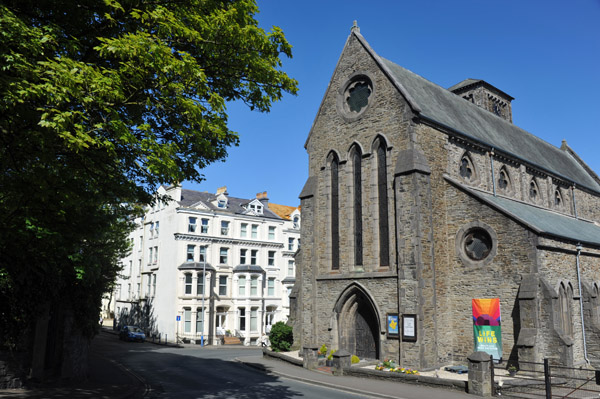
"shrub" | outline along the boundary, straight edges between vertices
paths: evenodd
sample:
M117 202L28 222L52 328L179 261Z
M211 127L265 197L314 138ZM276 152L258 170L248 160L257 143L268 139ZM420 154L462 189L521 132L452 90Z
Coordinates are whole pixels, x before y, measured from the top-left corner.
M327 360L332 360L333 358L333 354L338 350L334 349L332 350L331 351L329 355L328 354Z
M360 360L358 356L354 355L352 355L351 360L351 364L355 364L360 362Z
M324 344L323 344L318 351L318 355L319 354L324 356L327 355L327 350L328 350L326 345Z
M269 339L270 339L272 349L277 352L284 351L289 351L290 348L293 342L293 331L292 327L280 321L276 323L272 326Z

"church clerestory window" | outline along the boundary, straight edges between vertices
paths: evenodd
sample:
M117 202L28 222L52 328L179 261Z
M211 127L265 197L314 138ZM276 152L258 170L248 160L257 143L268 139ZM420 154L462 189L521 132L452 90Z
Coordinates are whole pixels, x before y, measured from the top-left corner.
M561 193L559 189L556 189L554 195L554 203L555 207L559 208L560 207L563 205L563 201Z
M533 202L537 202L538 198L539 198L539 190L535 181L536 180L531 180L529 187L529 197Z
M501 190L506 191L508 191L510 187L510 182L507 171L504 168L500 170L500 171L498 179L498 186Z
M472 163L471 162L468 156L463 156L461 160L459 170L460 176L461 176L466 180L472 180L474 176Z

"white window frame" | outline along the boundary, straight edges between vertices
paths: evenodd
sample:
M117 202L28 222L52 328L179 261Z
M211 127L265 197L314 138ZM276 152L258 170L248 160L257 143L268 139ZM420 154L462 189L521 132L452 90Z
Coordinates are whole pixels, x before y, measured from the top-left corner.
M221 235L223 236L227 236L229 233L229 226L230 222L228 221L221 221Z
M195 217L188 217L188 232L193 233L197 232L196 231L197 225L197 218Z

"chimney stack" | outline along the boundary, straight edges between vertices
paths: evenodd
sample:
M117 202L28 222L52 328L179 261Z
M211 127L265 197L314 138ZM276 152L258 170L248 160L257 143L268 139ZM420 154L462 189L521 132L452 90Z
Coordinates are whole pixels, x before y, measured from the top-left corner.
M256 199L258 199L262 204L266 206L268 202L267 191L264 191L264 192L256 194Z
M227 188L227 186L223 186L223 187L218 188L216 194L217 196L221 194L228 195Z

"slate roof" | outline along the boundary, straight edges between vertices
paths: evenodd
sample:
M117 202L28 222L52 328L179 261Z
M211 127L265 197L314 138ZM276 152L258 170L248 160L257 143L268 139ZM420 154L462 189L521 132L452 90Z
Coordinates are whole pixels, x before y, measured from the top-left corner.
M595 191L600 191L600 185L571 155L507 121L463 99L459 96L388 60L381 58L382 62L387 66L397 81L401 83L421 109L421 115L476 140L554 173Z
M242 214L247 211L242 206L242 204L247 204L255 199L244 199L228 196L228 203L227 208L219 208L211 202L216 201L217 195L212 193L195 191L196 190L182 189L181 192L181 201L179 201L179 205L183 207L191 207L200 202L206 206L209 210L234 214ZM268 208L268 203L267 206L263 208L263 215L258 216L269 218L278 219L283 219Z
M397 88L407 100L414 112L422 117L462 135L540 168L600 193L600 183L591 176L577 160L566 151L554 146L492 113L477 106L455 94L396 64L379 56L359 33L352 32L390 77Z
M548 236L554 237L596 246L600 246L600 226L594 223L558 213L521 202L479 191L465 186L454 180L447 177L446 179L458 186L463 190L513 219L525 225L538 234Z

